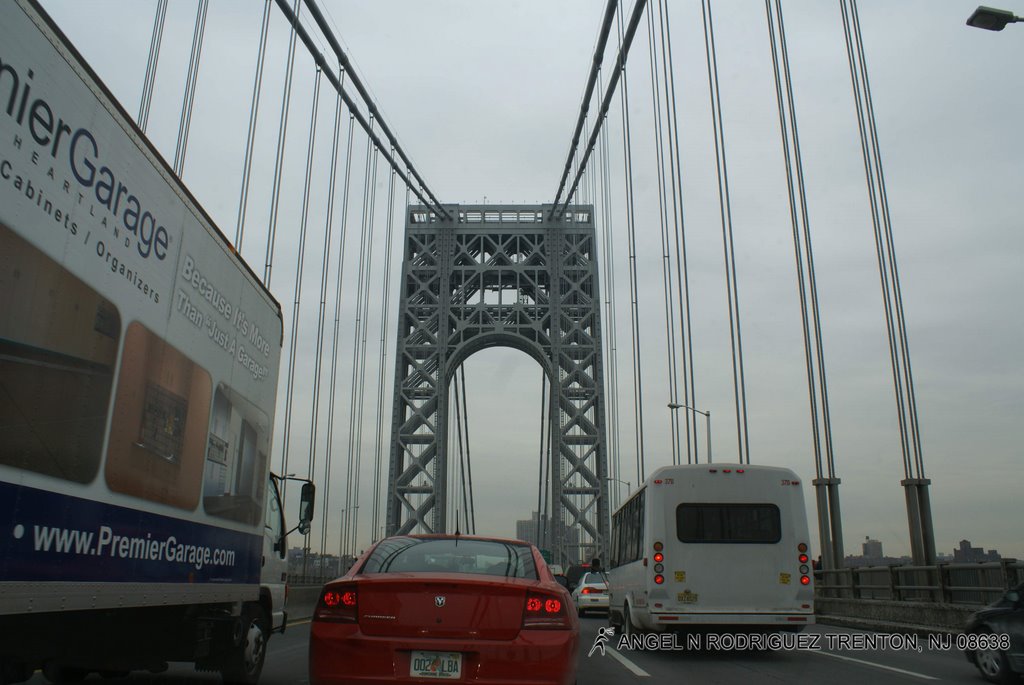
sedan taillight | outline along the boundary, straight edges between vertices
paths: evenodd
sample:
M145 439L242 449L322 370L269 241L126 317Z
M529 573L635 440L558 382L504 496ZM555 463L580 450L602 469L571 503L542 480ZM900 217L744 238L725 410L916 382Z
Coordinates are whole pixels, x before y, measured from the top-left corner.
M536 629L566 629L571 627L570 619L564 602L560 596L535 593L529 593L526 599L523 616L523 628Z
M322 592L313 616L313 620L337 622L353 622L357 621L358 594L355 584L326 586Z
M581 589L581 594L603 594L605 589L595 587L585 587Z

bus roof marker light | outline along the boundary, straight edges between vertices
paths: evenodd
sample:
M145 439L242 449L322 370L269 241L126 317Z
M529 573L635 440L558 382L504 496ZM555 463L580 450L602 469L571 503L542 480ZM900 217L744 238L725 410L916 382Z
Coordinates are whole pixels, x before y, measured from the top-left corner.
M741 473L739 474L745 473L745 469L736 469L736 473Z
M660 479L655 479L653 482L658 485L662 484L664 480Z
M730 469L723 469L723 473L730 473L733 471Z

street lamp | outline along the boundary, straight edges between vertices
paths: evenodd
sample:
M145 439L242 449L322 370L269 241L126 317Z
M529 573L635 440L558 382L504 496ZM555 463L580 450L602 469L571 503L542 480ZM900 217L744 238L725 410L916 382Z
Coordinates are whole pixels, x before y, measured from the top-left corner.
M631 483L628 481L624 481L616 478L610 477L606 477L605 481L613 481L627 485L627 495L631 487Z
M1024 21L1024 17L1017 17L1010 11L979 6L966 21L967 25L974 27L992 31L1002 31L1008 23L1012 23Z
M712 462L710 410L704 411L682 404L676 403L668 403L668 408L672 410L682 409L686 409L705 416L706 420L707 445L708 459L708 463Z

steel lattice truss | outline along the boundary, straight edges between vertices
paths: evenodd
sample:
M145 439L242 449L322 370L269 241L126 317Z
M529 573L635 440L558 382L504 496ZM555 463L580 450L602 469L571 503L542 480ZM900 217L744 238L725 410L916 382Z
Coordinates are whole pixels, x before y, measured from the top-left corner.
M607 461L596 245L592 207L576 205L559 218L552 217L551 206L445 206L455 221L444 220L423 205L408 208L400 301L387 510L388 533L445 532L447 517L449 383L459 365L473 353L489 347L506 346L525 351L541 365L549 379L551 491L551 513L546 538L562 563L572 563L605 552L608 533Z

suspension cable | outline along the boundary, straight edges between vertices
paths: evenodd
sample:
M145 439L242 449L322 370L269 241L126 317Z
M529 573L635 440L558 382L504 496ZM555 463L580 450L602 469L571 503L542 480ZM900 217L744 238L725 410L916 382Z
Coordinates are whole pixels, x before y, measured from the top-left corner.
M433 202L433 209L450 221L451 217L424 182L388 127L383 117L356 73L333 32L328 25L315 0L305 0L305 4L309 9L314 20L327 40L341 65L350 75L350 80L362 97L370 115L376 122L390 143L390 147L397 151L409 172L419 183L419 187L423 189ZM391 157L387 158L393 169L400 171ZM384 146L379 141L375 141L383 152ZM406 181L407 185L412 188L412 184ZM424 201L425 205L430 204Z
M371 525L371 540L376 541L379 524L381 498L379 497L382 474L385 385L387 381L386 352L390 317L391 283L392 285L391 263L394 219L395 173L391 168L388 189L384 268L382 276L382 287L384 295L384 303L381 321L381 331L378 355L379 360L376 430L373 482L373 501Z
M903 365L905 395L910 433L910 442L913 452L914 477L924 479L923 455L921 446L918 416L903 303L885 180L877 129L877 121L875 117L857 4L856 0L851 0L851 11L864 86L865 102L872 144L874 162L877 170L878 187L886 248L888 252L893 288L896 330L898 335L900 354Z
M625 66L631 44L648 0L636 0L624 37L621 31L621 13L618 14L619 20L620 47L614 70L608 84L597 118L598 124L591 133L586 149L578 164L578 169L573 182L562 206L557 212L561 215L566 211L577 189L582 172L585 168L596 143L596 137L601 127L600 122L604 121L620 78L625 79ZM554 216L557 206L557 201L552 208L551 216Z
M300 38L316 64L320 65L325 75L331 83L341 94L346 106L353 114L356 120L364 130L377 149L378 154L382 155L392 168L425 206L431 206L420 191L388 152L385 145L373 130L375 115L371 110L370 121L360 113L356 104L344 90L339 80L334 74L308 32L299 21L297 13L288 7L285 0L276 0L277 5ZM447 219L452 218L436 200L432 208ZM356 76L348 70L350 81ZM343 55L338 55L340 60Z
M623 87L620 93L620 102L624 130L623 141L624 166L626 179L625 190L627 214L627 229L629 244L629 266L634 399L635 409L635 425L636 467L637 483L642 482L645 476L644 431L642 381L642 355L639 325L638 290L636 267L636 229L632 164L632 152L629 115L628 84L624 63L620 61L616 66L616 73L621 75ZM619 41L621 46L623 39L621 10L617 18ZM601 113L604 117L606 109Z
M776 0L774 20L770 1L765 0L775 77L792 224L804 339L816 474L819 479L823 476L822 453L824 447L828 478L835 477L824 353L808 211L792 83L781 3ZM789 126L793 143L791 156L789 145L789 135L786 128L786 106L789 110ZM781 53L781 72L786 90L784 101L780 76L780 60L776 52ZM778 24L778 42L775 37L774 22ZM806 287L804 273L804 258L807 266ZM795 174L793 166L791 158L795 159ZM817 393L820 392L820 411Z
M455 407L454 415L457 438L458 478L461 483L461 492L463 507L463 514L466 523L465 532L470 533L468 491L466 481L465 456L463 445L463 407L458 379L458 368L453 375L452 391ZM455 517L456 531L461 528L457 511ZM456 474L452 473L452 479L456 479Z
M316 350L312 383L312 397L308 478L313 479L316 467L319 430L319 406L325 333L326 304L332 243L333 211L337 174L337 163L342 116L341 98L336 95L327 198L327 219L325 223L323 251L320 279L320 290L316 338ZM326 543L326 518L320 540L320 555L323 556ZM328 461L325 471L325 480L329 483L330 465ZM323 510L327 512L327 501L323 505Z
M716 164L718 178L720 211L722 224L724 261L729 308L738 448L738 462L750 463L745 383L740 320L738 284L735 261L735 252L730 200L724 127L719 88L717 62L712 13L709 0L702 0L705 43L713 127L715 136Z
M666 352L669 364L668 383L668 404L677 403L678 370L676 353L674 297L672 291L672 273L669 248L669 240L667 218L667 197L664 165L666 156L663 134L661 100L658 86L659 72L656 48L654 11L647 13L648 33L648 50L651 84L652 106L654 114L654 125L653 130L655 143L658 189L658 199L660 226L662 283L664 307ZM670 423L672 464L678 464L680 460L680 448L678 412L673 411L670 415Z
M330 376L330 392L328 414L326 461L329 466L332 460L333 434L335 412L335 404L337 396L336 385L338 374L338 354L340 337L339 328L343 289L344 263L350 188L353 142L355 127L354 118L350 112L343 191L343 196L339 234L339 250L338 269L336 277L334 321L332 340L332 356ZM344 553L344 528L339 520L339 560ZM327 501L324 505L324 515L327 516Z
M160 53L168 3L168 0L158 0L151 39L137 123L144 134L147 128L155 81L155 77Z
M288 53L286 63L286 73L283 91L273 176L268 234L265 256L265 267L263 281L265 286L270 287L274 252L276 244L276 234L281 187L283 178L282 169L285 149L294 65L296 38L296 31L292 29L289 33ZM300 0L294 0L297 12ZM323 67L318 63L318 68Z
M304 261L305 242L308 223L308 214L315 141L320 81L320 71L317 67L312 103L304 182L301 220L295 278L293 308L291 314L288 367L286 385L285 415L283 426L281 467L281 474L288 474L289 450L294 393L295 363L297 352L299 319Z
M362 231L360 247L359 272L357 282L357 306L353 345L352 381L350 403L349 440L349 469L346 549L355 550L360 489L359 478L361 463L361 448L363 405L362 401L365 378L366 332L368 325L368 303L372 270L373 238L373 205L375 198L377 163L377 151L372 142L368 140L363 192Z
M469 532L476 535L475 520L475 507L473 481L472 475L468 409L465 375L465 366L460 364L463 403L462 412L464 419L465 443L466 467L469 484Z
M544 484L545 460L544 439L547 422L546 410L547 396L547 373L542 369L542 381L540 423L540 434L538 480L537 520L536 527L536 543L539 549L543 547L543 506L545 490Z
M183 172L199 68L209 0L199 0L191 53L179 126L173 169L180 179Z
M604 302L607 335L604 340L607 359L606 365L608 381L608 406L611 419L609 423L610 431L609 452L613 455L609 465L610 475L615 480L619 478L620 444L620 433L618 391L617 344L615 293L615 273L611 237L611 198L610 159L607 128L601 131L598 159L600 167L600 216L602 231L602 263L605 277Z
M265 0L257 58L257 63L250 108L250 114L243 165L242 180L236 224L236 232L234 244L236 251L240 253L242 248L249 184L251 177L252 155L255 142L255 135L262 87L263 71L265 61L270 11L270 0Z
M674 76L674 62L672 54L671 27L668 3L659 0L658 4L661 33L661 51L666 77L664 81L666 108L666 124L671 151L670 168L672 183L673 215L675 223L674 240L676 267L677 298L679 309L679 323L683 340L681 359L683 382L683 404L692 407L696 406L696 396L693 357L693 340L691 320L690 294L682 184L682 170L678 116ZM687 456L688 463L699 462L699 443L696 439L697 415L693 410L683 413L686 426Z
M320 554L326 554L328 516L330 509L330 493L332 457L331 448L333 433L334 397L336 374L337 331L340 303L340 282L339 284L335 309L332 363L330 379L329 404L327 422L327 440L324 463L324 478L322 484L322 520ZM334 208L337 186L337 171L338 153L341 124L341 97L336 95L335 125L332 145L330 179L328 186L328 200L325 224L325 230L330 236L334 220ZM343 271L344 253L344 219L341 225L342 233L338 254L338 279ZM353 125L349 116L349 131L346 170L349 166L350 161ZM321 319L325 315L324 288L326 281L323 281L321 291ZM317 424L314 423L313 438L315 444L317 433ZM321 353L318 353L317 364L322 368ZM319 383L320 373L316 373L316 382Z
M878 137L856 4L845 0L841 2L842 16L866 177L870 199L870 205L889 344L894 391L896 397L901 447L906 477L924 478L923 461L920 447L916 406L900 289Z
M596 82L602 65L608 36L610 32L612 21L616 14L617 0L607 0L604 15L592 61L591 69L585 89L579 115L570 146L564 170L562 174L553 204L557 205L559 201L576 155L578 144L589 109Z

